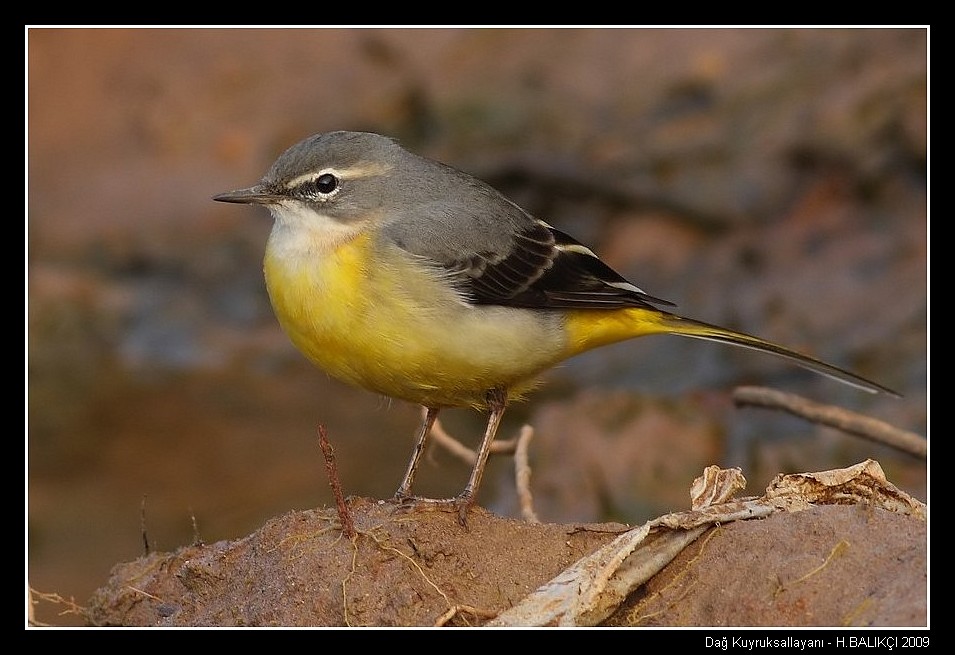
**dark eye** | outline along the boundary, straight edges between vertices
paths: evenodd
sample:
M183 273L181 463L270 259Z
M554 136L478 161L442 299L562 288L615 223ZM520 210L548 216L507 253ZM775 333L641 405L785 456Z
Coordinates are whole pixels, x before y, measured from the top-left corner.
M315 178L302 184L299 188L299 192L303 197L315 200L326 200L336 193L340 187L340 179L334 173L323 173Z
M316 190L322 194L330 194L338 188L339 181L337 177L330 173L326 173L319 176L314 182Z

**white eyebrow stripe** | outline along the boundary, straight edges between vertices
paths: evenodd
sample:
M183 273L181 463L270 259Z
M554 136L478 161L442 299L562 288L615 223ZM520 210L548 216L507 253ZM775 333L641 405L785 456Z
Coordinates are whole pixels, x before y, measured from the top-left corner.
M383 174L391 169L391 166L378 163L365 163L346 168L338 168L330 167L321 169L317 171L310 171L289 180L286 184L286 188L293 188L305 183L310 182L325 174L331 174L341 179L347 180L378 176Z

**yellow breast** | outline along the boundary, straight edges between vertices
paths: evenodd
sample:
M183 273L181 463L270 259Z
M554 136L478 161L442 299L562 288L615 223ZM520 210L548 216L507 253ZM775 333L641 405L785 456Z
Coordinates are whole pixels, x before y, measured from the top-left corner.
M287 230L277 223L269 240L264 267L267 286L275 313L292 342L312 361L337 379L384 394L429 406L484 406L486 392L493 387L506 388L513 397L533 385L534 376L567 356L562 318L559 314L468 304L449 284L439 271L390 244L377 242L366 233L332 243Z

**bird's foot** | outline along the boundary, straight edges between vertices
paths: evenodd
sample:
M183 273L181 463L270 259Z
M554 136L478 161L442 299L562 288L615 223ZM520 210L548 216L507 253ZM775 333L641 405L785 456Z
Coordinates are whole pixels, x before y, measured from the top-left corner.
M458 521L463 527L467 527L467 516L475 501L472 496L463 494L454 498L440 499L427 498L400 493L396 493L392 500L397 505L399 509L411 511L441 511L457 513Z

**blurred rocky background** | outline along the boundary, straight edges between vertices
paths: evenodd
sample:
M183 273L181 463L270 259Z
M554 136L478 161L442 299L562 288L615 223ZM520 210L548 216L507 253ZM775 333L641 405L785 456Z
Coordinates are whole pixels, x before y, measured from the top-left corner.
M741 466L756 494L779 472L817 471L877 458L894 484L926 501L927 465L883 447L765 410L733 408L729 395L737 384L763 384L839 405L927 435L927 32L919 29L28 29L26 467L28 580L33 589L83 604L115 564L143 554L143 527L153 551L244 536L278 513L323 505L331 500L316 436L319 423L328 426L346 494L390 498L409 458L419 409L342 386L311 366L289 345L270 312L260 262L271 223L266 211L212 203L212 194L254 183L283 149L313 133L337 129L371 130L395 136L409 148L483 177L541 218L581 239L646 292L676 302L680 313L761 335L821 357L898 390L904 399L865 394L760 354L670 337L652 337L583 355L548 374L540 391L507 415L501 437L533 424L531 486L543 521L639 521L686 506L688 485L705 465ZM439 451L418 475L420 494L456 494L466 481L467 467ZM479 502L499 514L518 517L510 462L502 457L490 467ZM470 445L476 443L484 417L447 411L445 427ZM36 618L59 626L80 622L66 603L43 602Z

